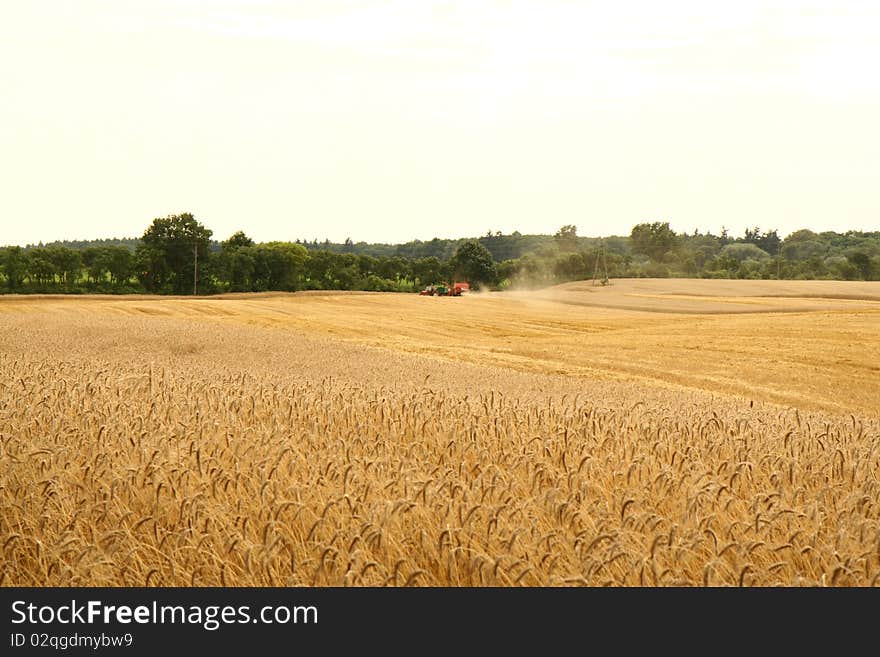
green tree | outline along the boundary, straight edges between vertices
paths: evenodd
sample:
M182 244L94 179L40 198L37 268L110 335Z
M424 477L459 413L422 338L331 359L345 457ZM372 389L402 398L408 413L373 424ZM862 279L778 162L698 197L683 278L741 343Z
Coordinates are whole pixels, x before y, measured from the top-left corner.
M221 243L221 251L218 257L217 264L218 273L222 279L228 283L230 290L235 292L256 291L255 283L256 261L256 251L253 240L242 231L237 231L225 241Z
M788 260L801 261L814 260L823 257L828 253L828 247L819 240L801 239L794 240L790 235L785 241L781 249L782 256ZM797 231L800 233L811 232L809 231Z
M322 249L310 251L308 257L305 263L305 276L307 280L307 286L312 289L327 289L331 287L330 282L330 272L333 267L334 261L334 254Z
M6 279L7 287L11 290L16 290L21 288L24 279L28 271L28 257L26 252L19 246L11 246L0 252L0 267Z
M771 257L768 253L752 243L735 243L724 246L721 250L721 255L730 257L740 263L748 259L757 260L761 260Z
M378 262L377 258L369 255L357 255L357 261L359 274L361 278L366 278L372 274L377 270Z
M31 284L35 283L40 286L45 286L54 283L56 276L60 274L55 262L51 256L49 249L44 247L32 248L27 254L27 275Z
M232 250L243 247L247 247L254 246L254 241L242 231L237 231L228 239L221 244L222 251Z
M753 244L767 253L771 255L776 255L779 251L781 245L781 241L775 229L767 232L761 233L760 228L756 227L753 229L746 229L744 238L744 242Z
M437 257L429 256L429 257L417 259L411 263L411 267L413 276L418 279L422 286L435 283L440 281L442 277L441 273L442 267L442 263Z
M255 247L243 247L223 250L219 257L220 270L222 278L229 284L229 289L234 292L255 291L254 282L254 277L256 269Z
M553 266L553 273L556 278L561 281L576 280L582 280L587 278L589 269L588 256L583 253L569 253L564 255L560 254L557 258ZM595 263L595 258L598 254L594 253L591 261Z
M162 249L152 245L142 244L137 245L134 256L135 268L139 280L147 292L155 293L166 291L166 287L170 277L169 269Z
M655 222L650 224L642 223L633 227L630 237L633 252L644 255L658 262L662 261L665 254L674 248L677 242L677 236L670 226L668 222Z
M342 254L344 257L337 257L334 262L334 266L331 273L334 288L341 290L349 290L354 289L359 278L359 272L353 254Z
M392 281L396 279L410 275L410 267L409 262L404 258L396 256L388 258L379 258L377 264L375 271L381 277Z
M865 251L855 251L846 256L848 260L859 273L863 280L870 280L872 271L872 262L870 257Z
M203 263L208 261L210 239L212 232L197 221L190 212L161 218L156 218L144 234L136 255L139 267L141 280L149 291L170 291L176 294L192 293L196 258Z
M252 247L247 247L240 250L241 254L252 255L254 262L254 288L261 290L293 291L300 286L300 280L305 272L305 264L308 258L307 250L302 245L288 242L270 242Z
M109 256L107 248L94 246L90 246L82 250L81 256L88 280L94 284L104 281L109 271Z
M561 227L554 235L554 239L560 251L564 253L574 253L577 249L577 229L575 225L568 224Z
M453 277L457 279L463 278L473 285L481 283L486 284L494 284L497 278L496 268L490 253L487 248L475 240L468 240L458 247L450 262Z
M77 280L82 270L82 259L79 251L63 246L52 246L47 248L47 255L61 283L67 286L73 285Z
M685 235L681 237L682 261L683 267L686 272L691 275L704 268L705 264L719 253L721 247L719 238L710 234L702 234L696 231L691 235ZM691 270L692 265L696 270Z
M113 284L120 285L128 282L135 272L135 263L133 253L127 248L123 246L110 246L105 249L107 266Z

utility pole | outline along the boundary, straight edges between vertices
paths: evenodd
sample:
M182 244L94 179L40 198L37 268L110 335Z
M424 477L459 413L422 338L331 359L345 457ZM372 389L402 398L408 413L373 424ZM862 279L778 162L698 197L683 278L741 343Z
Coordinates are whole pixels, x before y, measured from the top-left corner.
M603 286L608 284L609 280L608 278L607 261L605 255L605 249L603 240L599 239L599 246L597 251L592 285L595 286L598 278L600 259L601 258L603 267L604 277L601 282Z
M194 244L194 268L193 291L193 295L196 296L197 294L197 281L198 259L198 241L196 240Z

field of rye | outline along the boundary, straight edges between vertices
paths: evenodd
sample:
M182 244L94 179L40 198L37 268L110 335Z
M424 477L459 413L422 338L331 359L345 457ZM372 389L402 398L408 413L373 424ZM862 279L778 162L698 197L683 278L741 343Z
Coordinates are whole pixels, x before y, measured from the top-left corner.
M341 585L400 586L673 585L798 585L875 586L880 584L880 419L866 409L877 392L866 383L848 412L827 410L805 389L803 406L776 403L769 373L753 395L736 394L708 375L696 382L607 371L599 378L528 363L497 360L488 326L502 333L508 324L552 332L578 312L587 327L595 311L548 299L546 308L497 297L445 300L402 295L298 296L215 300L129 299L0 299L0 586ZM471 329L457 323L453 332L471 351L430 350L430 341L441 342L444 320L470 315ZM835 323L852 311L854 324L877 329L880 312L868 301L864 308L838 308ZM799 346L807 360L833 349L808 332ZM636 311L596 309L605 328ZM641 312L638 321L680 323L681 318ZM375 311L382 304L373 337L359 321ZM778 316L781 321L812 321L812 310ZM846 405L847 388L826 391L837 405ZM621 360L639 361L639 351L621 347ZM421 326L430 339L418 344L408 334ZM589 352L591 332L582 331L577 342ZM875 343L851 344L872 356ZM724 330L712 321L698 330ZM765 314L755 327L775 321Z

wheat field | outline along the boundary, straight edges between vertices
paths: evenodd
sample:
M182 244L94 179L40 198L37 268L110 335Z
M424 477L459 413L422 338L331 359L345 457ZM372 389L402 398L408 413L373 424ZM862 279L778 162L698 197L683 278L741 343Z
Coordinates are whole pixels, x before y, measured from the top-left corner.
M483 294L452 300L393 294L230 295L203 299L131 297L0 297L0 586L366 585L371 586L738 585L877 586L880 572L880 283L740 281L617 281L606 289L579 282L546 290Z

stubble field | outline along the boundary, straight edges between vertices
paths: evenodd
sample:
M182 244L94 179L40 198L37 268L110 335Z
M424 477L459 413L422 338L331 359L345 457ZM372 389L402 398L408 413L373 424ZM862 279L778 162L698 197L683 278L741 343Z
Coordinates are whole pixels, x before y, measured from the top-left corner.
M202 299L127 297L0 297L0 585L878 585L880 573L880 283L740 281L617 281L608 288L575 283L538 292L512 292L447 299L388 294L233 295Z

